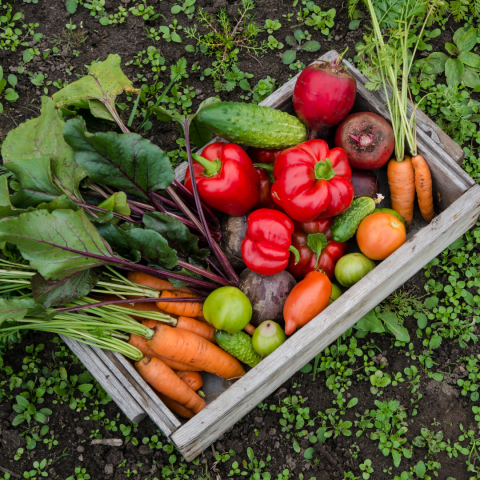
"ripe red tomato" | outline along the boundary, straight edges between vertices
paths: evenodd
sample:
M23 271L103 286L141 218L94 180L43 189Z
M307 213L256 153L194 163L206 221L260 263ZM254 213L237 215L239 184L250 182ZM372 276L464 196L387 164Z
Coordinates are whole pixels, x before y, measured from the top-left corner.
M382 260L388 257L404 243L406 239L406 233L405 226L392 214L379 212L371 214L362 221L357 231L356 237L359 248L364 255L373 260Z

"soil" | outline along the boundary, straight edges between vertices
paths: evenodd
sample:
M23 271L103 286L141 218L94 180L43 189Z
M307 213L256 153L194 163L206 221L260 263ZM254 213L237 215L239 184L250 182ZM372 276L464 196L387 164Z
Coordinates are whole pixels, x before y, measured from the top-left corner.
M49 438L53 435L59 444L49 450L47 444L39 443L35 450L23 454L19 460L13 459L18 449L25 446L25 424L13 428L15 395L26 389L14 388L11 393L7 384L3 387L12 399L0 403L0 472L7 469L20 476L31 469L34 461L53 460L45 469L47 478L66 480L79 467L85 468L91 479L108 478L118 480L130 477L135 480L162 478L161 468L169 464L170 453L144 445L141 439L159 434L155 425L148 418L133 428L133 435L140 441L138 446L126 441L120 431L107 431L103 422L84 419L94 408L92 399L87 399L87 411L70 410L68 403L53 403L54 395L46 395L42 406L54 411L48 422ZM233 462L247 460L247 448L251 446L258 461L272 457L265 470L275 477L288 468L290 478L343 479L344 472L352 471L356 477L362 476L359 465L369 458L374 469L371 479L388 480L424 459L427 450L414 447L412 459L403 458L400 467L387 472L393 465L392 458L383 456L376 442L363 435L359 437L342 435L315 444L299 439L299 452L294 452L293 437L287 439L279 422L281 414L265 409L255 408L200 456L198 465L187 465L194 472L183 475L165 474L163 478L228 478ZM111 53L121 54L123 71L130 78L136 78L139 68L123 64L153 43L145 37L145 21L141 17L129 16L126 24L103 27L80 5L73 16L65 11L64 2L59 0L39 0L37 4L27 3L15 6L15 12L22 8L26 23L39 22L37 30L45 35L35 47L43 53L71 20L88 35L87 40L75 49L80 52L78 57L72 55L72 50L60 52L59 56L37 57L27 65L26 71L48 73L48 80L62 79L71 82L95 59L103 60ZM412 416L411 396L406 383L387 387L381 399L397 399L408 411L408 446L423 426L442 433L454 443L460 434L459 424L477 430L471 402L461 395L456 380L467 375L462 365L452 366L460 357L480 354L480 347L473 345L461 350L457 343L445 342L434 353L438 371L451 372L446 382L437 382L422 373L419 392L423 395L416 416ZM42 90L31 83L27 73L17 73L21 52L0 51L0 63L5 73L16 73L20 98L13 104L7 104L4 114L0 116L0 135L4 137L10 130L27 119L38 115ZM302 396L312 418L334 405L335 395L325 386L325 376L299 372L264 401L268 405L278 405L281 400L293 395ZM307 64L318 56L332 49L342 52L348 47L346 58L354 56L355 45L364 35L363 22L355 32L348 29L347 10L334 1L328 0L321 8L337 7L337 14L331 40L317 32L312 36L322 44L319 53L300 52L297 58ZM8 352L4 359L13 372L22 371L26 345L43 343L46 348L39 356L40 368L46 368L45 375L63 362L69 376L81 374L85 369L70 356L57 358L51 354L59 348L47 334L27 334L20 346ZM258 59L240 52L240 70L254 74L252 85L269 75L281 85L295 74L281 60L283 50L276 50ZM282 42L296 21L288 22L281 15L296 12L289 1L265 0L259 2L254 12L257 23L262 26L267 18L281 20L282 28L273 34ZM412 361L401 348L391 348L391 337L375 335L358 341L361 346L373 338L381 354L376 361L386 363L386 372L402 372ZM358 405L346 412L345 419L353 422L367 410L375 408L369 382L354 381L347 394L347 398L358 398ZM169 66L183 56L187 59L189 73L194 62L201 66L201 71L211 66L211 57L185 52L186 40L182 44L158 42ZM430 458L441 462L439 479L469 480L464 456L449 458L444 452ZM178 132L173 124L155 122L147 137L168 151L174 149ZM200 81L199 76L191 72L184 84L193 87L196 93L193 108L203 99L216 94L210 79ZM147 2L166 18L146 23L148 27L171 24L174 17L170 12L174 0L151 0ZM239 3L222 0L197 0L196 4L215 14L225 6L229 15L235 16ZM119 447L91 445L91 433L97 430L106 438L121 438L124 444ZM449 20L446 30L432 42L433 51L441 50L458 26ZM117 425L130 423L111 401L103 407L106 419L113 419L119 414ZM423 293L424 276L421 271L401 288ZM220 93L222 100L239 100L243 92L238 88L233 91ZM233 449L236 454L225 462L215 460L213 451L226 452ZM182 26L193 26L196 22L181 14L176 17ZM106 0L107 12L112 14L120 1ZM310 462L304 458L304 451L313 445L315 451ZM412 318L405 323L411 333L416 331L416 320ZM422 351L421 341L413 334L414 351ZM359 358L351 368L360 369L363 365L363 357ZM0 385L11 373L0 371ZM41 372L27 376L31 381L42 376ZM159 78L168 84L169 70ZM355 450L354 443L359 447L358 459L353 457ZM178 453L175 468L179 468L181 457ZM149 80L153 76L145 69L144 73ZM121 0L129 8L130 0ZM57 90L51 86L50 94ZM167 445L165 437L159 439Z

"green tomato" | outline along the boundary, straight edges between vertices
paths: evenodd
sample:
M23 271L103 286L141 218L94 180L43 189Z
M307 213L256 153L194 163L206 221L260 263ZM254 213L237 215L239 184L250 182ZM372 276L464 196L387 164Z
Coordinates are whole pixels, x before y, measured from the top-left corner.
M332 283L332 291L328 305L329 305L332 303L341 296L343 292L341 290L339 286L334 283Z
M252 340L254 349L260 356L265 357L272 353L275 350L282 344L284 343L287 338L285 333L278 323L271 320L268 320L261 323L256 329L253 335Z
M249 300L242 291L235 287L229 287L225 286L217 289L210 294L205 301L203 308L203 312L205 319L217 329L231 333L235 333L240 331L249 323L252 316L252 307Z
M405 221L401 215L399 213L392 209L386 208L377 208L371 213L382 213L380 212L388 213L393 215L403 223L403 225L405 225Z
M356 283L376 267L375 262L364 255L360 253L351 253L340 258L335 267L335 276L339 284L345 287L350 287Z

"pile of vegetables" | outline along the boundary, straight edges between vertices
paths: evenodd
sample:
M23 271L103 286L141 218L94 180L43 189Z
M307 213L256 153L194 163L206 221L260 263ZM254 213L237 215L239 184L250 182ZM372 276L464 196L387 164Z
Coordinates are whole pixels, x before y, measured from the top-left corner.
M345 71L340 57L333 62L311 65L300 74L293 97L297 117L262 106L206 99L194 115L173 114L158 104L155 110L160 121L175 121L185 139L189 166L183 184L177 180L166 154L155 144L128 130L115 109L115 97L123 91L140 94L120 69L120 57L111 54L104 62L92 65L88 74L50 97L43 97L41 115L10 132L2 146L4 166L0 176L0 342L10 349L26 330L47 331L120 353L133 360L140 375L154 388L167 406L181 417L190 418L206 407L200 371L235 381L284 343L297 329L307 324L342 294L342 290L355 284L404 243L414 201L405 209L406 196L394 184L407 181L388 164L393 209L377 208L381 197L375 169L383 167L402 140L387 121L370 112L348 114L355 103L356 81ZM424 191L428 168L416 157L401 164L412 165L418 190ZM210 143L199 155L191 152L192 145L203 146L214 132L228 142ZM421 211L428 222L432 216L419 194Z

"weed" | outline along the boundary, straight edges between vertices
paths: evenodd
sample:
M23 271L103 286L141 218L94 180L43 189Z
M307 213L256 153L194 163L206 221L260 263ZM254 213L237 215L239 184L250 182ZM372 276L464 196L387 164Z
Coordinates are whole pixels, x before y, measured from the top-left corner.
M23 22L23 15L22 11L16 12L14 15L12 11L13 8L11 4L7 4L5 9L0 16L0 50L7 50L16 51L21 46L28 47L30 41L38 42L43 37L43 33L35 33L35 29L40 25L37 23L33 23L27 24Z
M173 454L169 456L168 462L169 464L164 466L161 471L162 477L166 480L174 480L189 479L190 475L194 474L194 470L188 469L187 465L181 462L177 467L175 464L177 459L176 455Z
M143 4L131 7L130 10L131 13L136 16L140 16L146 21L152 21L156 19L160 16L160 14L156 14L153 6L147 6L146 1L147 0L143 0Z
M320 43L316 41L311 40L311 36L307 30L303 31L299 29L295 31L293 36L287 36L285 39L286 43L294 49L286 50L283 54L283 63L290 66L290 68L294 70L298 68L295 62L296 58L297 52L301 51L312 52L317 52L320 48ZM304 42L302 41L307 40Z
M117 12L113 14L107 15L109 16L104 16L100 18L99 23L104 26L114 24L121 24L126 23L126 21L128 17L128 12L124 7L120 6L117 7Z
M3 69L0 65L0 101L2 98L11 103L15 102L19 97L15 90L17 83L17 79L15 75L9 74L7 78L3 78ZM4 107L2 103L0 103L0 115L3 113ZM5 89L8 83L11 87Z
M77 467L76 466L74 475L69 476L66 480L88 480L92 477L87 473L85 468Z
M181 12L185 13L189 19L192 19L195 11L195 6L196 0L184 0L182 3L182 0L176 0L180 2L172 6L171 11L172 14L178 14Z
M264 29L270 34L271 34L275 31L281 28L281 24L279 20L275 20L267 19L265 22Z
M371 465L372 465L372 463L370 459L366 459L363 463L359 465L360 470L364 473L362 473L362 478L365 480L369 479L374 470Z
M412 442L416 447L423 448L428 447L428 451L427 455L434 455L446 449L447 445L443 440L443 433L444 432L440 431L436 433L426 428L421 428L421 435L416 437Z
M13 410L18 414L13 420L11 425L15 426L19 425L26 421L29 427L32 419L38 422L43 424L47 423L47 417L52 415L52 411L47 408L43 408L37 411L36 406L32 403L31 403L24 397L20 395L16 395L16 401L17 403L12 406Z
M159 41L162 37L167 43L172 41L181 44L182 40L178 32L184 28L179 25L177 19L174 19L171 25L165 26L160 26L157 31L154 27L150 28L151 29L146 28L146 36L155 41Z

